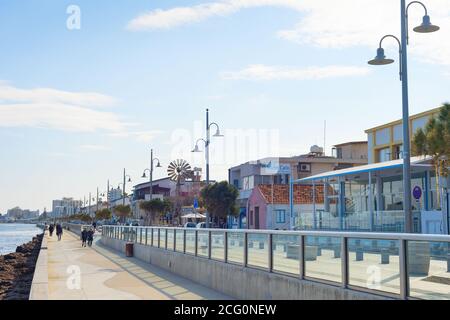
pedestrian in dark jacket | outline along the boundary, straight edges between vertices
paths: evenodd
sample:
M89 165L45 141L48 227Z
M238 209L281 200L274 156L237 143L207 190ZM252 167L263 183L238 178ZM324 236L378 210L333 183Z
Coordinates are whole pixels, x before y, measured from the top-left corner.
M86 243L88 236L88 230L87 232L86 228L83 228L82 232L81 233L82 247L86 247Z
M49 235L52 237L54 229L54 225L52 223L49 228Z
M57 224L56 227L56 234L58 238L58 241L61 241L62 236L63 232L63 229L61 225L59 224Z
M87 238L88 246L90 247L92 246L94 231L92 227L87 233Z

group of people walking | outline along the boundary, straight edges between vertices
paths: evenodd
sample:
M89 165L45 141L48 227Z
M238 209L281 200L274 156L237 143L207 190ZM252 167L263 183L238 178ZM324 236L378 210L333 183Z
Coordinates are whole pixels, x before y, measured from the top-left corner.
M86 247L86 243L90 248L92 246L94 235L94 227L90 227L88 231L87 227L83 227L83 229L81 233L82 247Z
M58 223L59 224L50 224L50 226L48 228L50 237L54 236L53 235L53 233L56 229L56 234L59 242L60 240L61 242L63 231L63 230L62 226Z

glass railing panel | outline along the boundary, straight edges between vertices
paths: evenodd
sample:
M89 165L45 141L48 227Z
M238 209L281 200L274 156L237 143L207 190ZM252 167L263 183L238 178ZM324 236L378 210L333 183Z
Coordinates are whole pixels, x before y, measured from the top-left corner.
M182 230L177 229L176 232L176 251L181 252L183 252L184 248L184 231Z
M229 231L228 234L228 240L227 238L228 246L228 250L227 254L228 258L228 262L236 263L239 264L243 264L244 262L244 233L240 232L235 232Z
M297 275L299 274L300 264L299 258L300 250L300 236L296 235L280 235L274 234L272 239L273 265L273 271L278 271Z
M153 245L154 247L158 247L158 228L152 228L152 230L153 236L152 234L153 241Z
M306 236L305 239L304 249L305 271L305 276L319 279L341 283L342 281L341 254L341 238L320 236Z
M186 253L193 254L194 256L195 252L195 245L196 247L195 238L195 230L188 230L190 229L186 230Z
M248 256L247 265L262 268L268 268L268 254L269 250L268 245L268 234L256 234L248 233L248 239L247 248Z
M211 235L211 258L216 260L220 260L223 261L224 259L224 241L225 237L224 232L212 232Z
M407 242L407 259L408 263L407 267L410 291L409 295L414 298L438 300L450 300L450 243L444 242L408 241Z
M209 243L208 242L209 232L207 231L198 231L197 246L197 255L199 256L208 257L208 247Z
M167 250L169 250L173 251L174 247L174 229L168 229L166 230L167 236Z
M162 227L159 232L160 232L160 237L159 235L160 240L159 244L159 248L165 249L166 247L166 237L165 239L166 233L166 229L162 229Z
M393 240L353 239L348 239L348 255L349 277L349 284L354 286L396 294L400 294L400 275L399 252L399 240Z

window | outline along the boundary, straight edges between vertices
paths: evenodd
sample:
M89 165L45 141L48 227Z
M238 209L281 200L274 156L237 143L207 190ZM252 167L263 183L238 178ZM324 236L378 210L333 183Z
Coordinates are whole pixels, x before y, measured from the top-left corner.
M276 222L277 223L285 223L286 221L286 210L275 210Z
M391 156L390 152L390 148L384 148L377 151L378 156L377 159L378 161L376 162L382 162L391 160L390 156Z
M394 146L393 159L393 160L402 159L403 153L403 145L396 145L398 146Z
M342 159L343 157L342 148L336 148L336 156L338 159Z

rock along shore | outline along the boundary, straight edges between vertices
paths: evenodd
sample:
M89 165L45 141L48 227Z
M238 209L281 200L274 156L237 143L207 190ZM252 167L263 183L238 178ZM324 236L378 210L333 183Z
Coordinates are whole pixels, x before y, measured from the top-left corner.
M43 234L40 234L33 238L33 240L16 248L16 252L4 255L0 255L0 300L28 300L34 273L36 262L40 251Z

